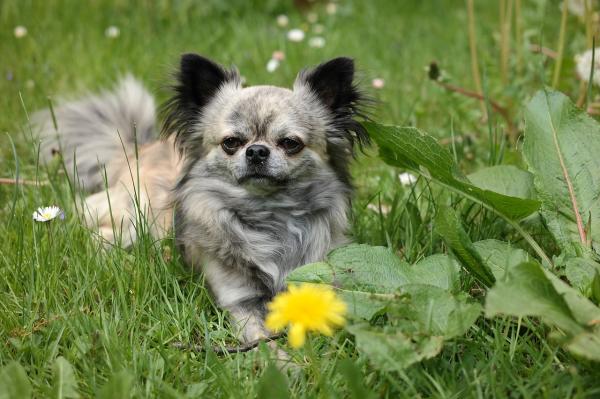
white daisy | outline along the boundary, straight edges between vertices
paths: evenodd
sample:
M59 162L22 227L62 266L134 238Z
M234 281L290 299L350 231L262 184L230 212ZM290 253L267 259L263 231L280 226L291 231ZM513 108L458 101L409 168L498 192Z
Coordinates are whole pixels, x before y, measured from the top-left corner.
M324 38L320 36L315 36L310 39L308 43L310 47L317 48L322 48L325 46L326 42Z
M398 175L400 182L403 186L407 186L415 184L417 180L417 177L410 173L406 172Z
M117 38L120 34L120 30L118 27L114 26L109 26L105 31L105 36L112 39Z
M590 49L583 53L575 56L576 70L579 79L583 80L587 82L589 78L590 72L592 65L592 50ZM600 47L594 50L594 70L593 83L600 87Z
M41 207L36 210L33 214L33 219L38 222L46 222L54 219L57 217L64 220L64 213L59 207L55 206L50 206L48 207Z
M384 79L380 78L376 78L372 80L372 87L376 89L381 89L385 86L385 82Z
M276 21L278 26L281 27L286 27L289 23L289 19L286 15L282 14L280 15L278 15Z
M19 39L27 35L28 31L27 31L26 27L22 26L19 25L14 28L14 36L18 39Z
M305 34L303 30L299 29L292 29L287 33L287 37L289 41L296 42L300 42L304 40Z
M267 72L271 73L275 71L279 66L280 65L280 61L274 58L271 58L268 62L266 66L266 68Z

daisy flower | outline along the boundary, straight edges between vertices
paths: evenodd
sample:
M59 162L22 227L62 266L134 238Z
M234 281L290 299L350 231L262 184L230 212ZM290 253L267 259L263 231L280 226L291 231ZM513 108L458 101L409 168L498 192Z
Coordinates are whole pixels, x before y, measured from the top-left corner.
M372 80L372 87L376 89L381 89L385 86L385 82L384 79L380 78L376 78Z
M407 186L415 184L417 180L417 177L410 173L406 172L398 175L400 182L403 186Z
M14 28L14 36L18 39L22 38L26 36L28 32L26 28L27 27L21 26L19 25Z
M287 39L293 42L300 42L304 40L305 34L303 30L299 29L291 29L287 34Z
M118 27L114 26L109 26L105 31L105 36L112 39L117 38L120 34L120 30Z
M280 15L278 15L276 19L277 25L280 27L286 27L289 23L289 19L286 15L282 14Z
M311 37L308 43L310 47L315 48L322 48L325 46L326 42L324 38L320 36Z
M50 206L48 207L40 207L34 212L32 216L34 221L41 222L47 222L59 217L60 219L64 219L64 213L59 207L55 206Z
M290 329L288 335L290 345L294 348L301 347L305 342L307 332L315 331L328 336L333 335L333 327L341 326L345 323L346 304L337 297L333 289L325 285L303 284L298 286L290 286L288 290L277 295L272 302L268 304L269 311L265 323L266 327L274 331L280 331L289 325Z
M592 69L592 50L590 49L583 53L575 56L576 71L578 78L582 80L587 82L589 78L590 72L591 67ZM600 86L600 47L594 50L594 63L593 67L594 69L593 84Z
M267 72L272 73L279 67L280 63L280 61L274 58L271 58L268 62L266 66L266 68Z
M337 12L337 4L331 2L326 5L326 12L331 15L336 14Z

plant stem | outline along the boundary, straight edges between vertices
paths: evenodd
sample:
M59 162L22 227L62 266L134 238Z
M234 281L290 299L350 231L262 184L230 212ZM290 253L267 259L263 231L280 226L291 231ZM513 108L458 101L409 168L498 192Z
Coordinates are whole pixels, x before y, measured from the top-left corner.
M503 84L508 84L508 63L510 51L510 41L511 23L513 0L502 0L500 3L501 10L500 11L500 17L501 41L500 45L501 49L501 77Z
M587 48L591 48L593 45L594 34L593 33L594 28L593 25L593 2L588 0L584 0L584 17L586 32L586 40Z
M555 65L553 77L552 82L552 87L556 88L558 85L560 77L562 62L564 55L564 48L566 29L567 18L568 16L567 10L568 10L566 1L563 1L563 5L560 28L558 46L558 53Z
M475 86L476 92L480 94L483 93L480 76L475 33L475 24L474 5L473 7L474 0L467 0L468 28L468 35L470 51L471 65L472 76ZM485 104L482 96L480 104L482 115L487 119L487 114Z
M515 7L515 39L517 55L517 68L519 72L522 72L523 66L523 31L522 27L521 4L521 0L516 0Z
M486 97L482 94L475 92L437 80L434 80L435 83L446 89L463 95L469 97L481 100L485 107L485 103ZM508 130L512 133L516 131L516 128L514 124L511 120L508 109L502 106L488 97L488 100L491 107L503 117L507 123Z

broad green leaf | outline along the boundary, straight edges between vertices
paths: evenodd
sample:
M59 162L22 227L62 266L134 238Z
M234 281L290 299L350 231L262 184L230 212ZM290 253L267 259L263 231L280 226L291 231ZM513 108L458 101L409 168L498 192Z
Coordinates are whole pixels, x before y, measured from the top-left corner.
M11 361L0 370L0 399L21 399L30 398L32 394L32 388L28 377L23 367L17 361Z
M481 313L481 306L477 303L468 303L464 297L458 297L441 288L427 285L415 284L411 284L401 287L401 293L409 295L410 299L406 305L412 313L414 322L417 326L418 331L425 334L441 336L447 339L464 334L476 320Z
M590 259L578 257L571 258L566 261L565 269L565 273L570 283L584 293L589 289L596 273L600 273L600 264Z
M600 361L600 309L583 297L579 291L573 288L548 271L543 269L537 262L526 262L514 267L509 270L506 278L498 281L494 287L489 291L486 299L485 310L487 317L492 317L498 314L504 314L523 317L528 316L538 317L545 323L560 329L562 334L554 333L553 337L559 337L563 345L569 350L576 354L589 359Z
M287 278L288 283L320 283L332 285L337 289L339 294L347 304L350 313L356 317L368 319L385 307L395 292L400 286L410 283L410 266L401 260L387 248L353 244L333 251L329 254L325 262L320 262L306 265L294 270Z
M491 191L513 197L528 199L535 199L535 190L533 176L530 172L520 169L512 165L498 165L494 166L488 167L479 170L467 176L470 181L476 186L482 189Z
M506 279L497 282L495 286L488 292L485 307L486 316L491 317L497 314L507 314L521 317L528 316L540 317L544 322L575 334L585 331L575 320L574 316L564 298L556 291L539 264L535 262L528 262L519 265L509 270Z
M337 293L342 300L346 303L348 312L355 317L368 320L372 319L375 315L384 309L392 297L388 295L384 296L378 296L375 294L367 292L355 291L348 291L341 289L337 289Z
M401 127L381 125L373 122L364 124L379 147L380 155L385 162L391 165L408 169L421 174L468 198L493 210L510 220L520 220L538 210L540 203L534 200L518 198L479 188L472 184L468 180L458 169L452 158L451 154L432 137L425 134L413 127Z
M490 268L496 279L500 279L504 277L510 268L514 267L522 263L530 261L531 259L530 255L525 251L510 245L510 243L492 239L484 240L473 243L474 247L485 263Z
M523 153L530 170L534 175L538 197L542 202L542 214L561 248L568 253L577 255L581 246L586 246L586 225L589 219L591 223L591 239L596 243L600 237L600 126L596 121L574 105L568 97L559 92L546 89L538 92L526 107L525 116L526 126Z
M421 260L411 267L410 272L410 281L414 284L426 284L438 287L453 292L459 290L459 281L461 266L456 260L449 256L444 254L435 254Z
M304 266L292 272L288 277L289 283L300 282L331 284L348 306L350 314L354 316L346 327L347 331L355 335L358 349L362 354L367 356L376 367L386 370L399 370L423 359L435 356L441 349L443 341L465 333L481 314L481 306L477 303L469 303L465 294L452 294L459 289L460 265L448 255L438 254L423 259L412 266L402 261L387 248L364 245L350 245L331 252L325 261ZM371 320L375 315L384 310L389 324L385 327L372 327L357 319Z
M384 308L389 301L393 299L393 295L399 288L408 284L426 284L453 291L458 286L460 267L456 261L446 255L440 254L428 257L411 266L401 260L386 247L373 247L365 245L350 245L333 251L324 262L315 263L303 266L295 270L288 276L287 281L291 283L299 283L303 282L328 284L334 286L343 300L347 303L350 313L357 317L368 319Z
M265 370L263 374L257 383L257 398L284 399L290 398L290 393L287 378L274 364L270 364Z
M77 381L71 364L63 357L58 357L54 363L53 372L54 376L53 385L53 393L55 398L78 398L79 396L77 389Z
M490 286L494 283L495 279L493 274L487 266L473 245L470 239L464 230L455 211L450 208L444 207L439 207L435 220L435 230L444 240L453 253L461 262L465 268L486 286Z
M384 247L373 247L366 245L350 245L330 252L326 261L331 265L334 274L333 285L351 289L356 288L364 291L381 293L388 292L394 292L400 285L410 283L410 266L398 258L392 251Z
M348 331L355 336L356 341L356 345L360 353L364 354L376 368L386 371L398 371L424 359L432 358L438 354L442 348L444 339L440 336L409 336L398 330L390 329L380 329L372 327L367 324L358 324L347 327Z
M124 399L132 397L133 380L133 376L125 370L120 372L113 375L105 384L101 389L97 397L101 399L108 399L119 398Z

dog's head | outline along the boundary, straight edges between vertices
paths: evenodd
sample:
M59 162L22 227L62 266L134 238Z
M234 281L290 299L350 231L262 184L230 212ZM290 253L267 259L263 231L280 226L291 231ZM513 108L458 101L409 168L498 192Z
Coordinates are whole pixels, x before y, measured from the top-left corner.
M165 115L164 134L174 134L176 144L190 167L200 161L204 171L239 185L256 185L279 186L300 179L308 178L325 168L331 168L343 182L348 182L348 163L353 153L355 144L361 145L369 141L366 131L355 118L360 117L359 106L362 97L354 84L354 62L348 58L336 58L311 69L300 72L291 90L272 86L256 86L243 88L239 74L235 69L228 70L205 58L195 54L184 54L182 58L173 95L164 108Z

